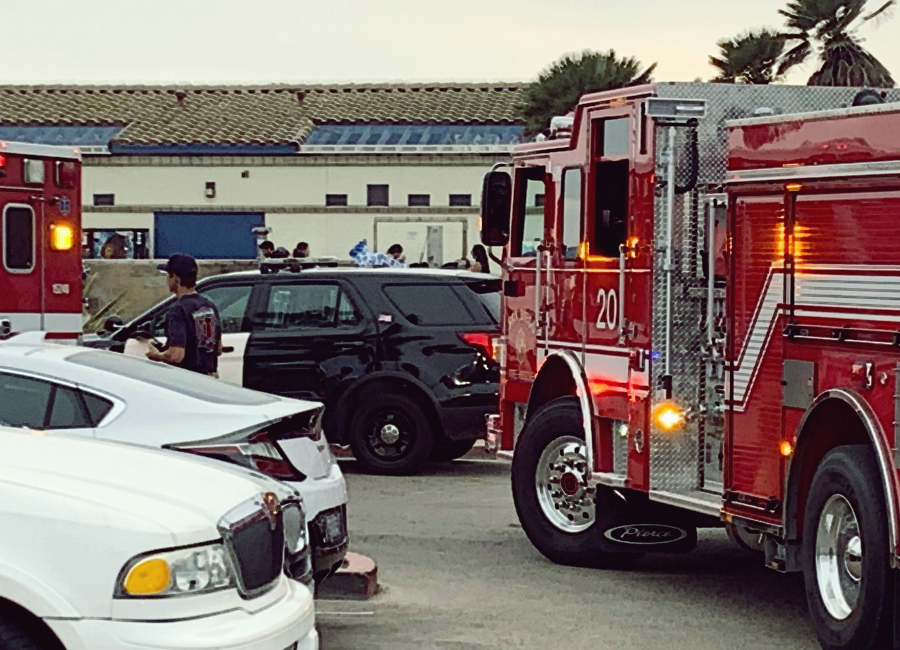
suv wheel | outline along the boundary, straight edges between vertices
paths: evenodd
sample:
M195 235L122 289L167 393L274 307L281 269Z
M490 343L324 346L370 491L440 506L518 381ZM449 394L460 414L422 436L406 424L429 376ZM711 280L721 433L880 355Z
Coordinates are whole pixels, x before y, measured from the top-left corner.
M357 461L368 471L373 473L397 475L414 473L422 468L428 459L433 447L433 439L428 420L418 401L403 395L389 393L385 395L373 394L364 398L350 422L350 443Z

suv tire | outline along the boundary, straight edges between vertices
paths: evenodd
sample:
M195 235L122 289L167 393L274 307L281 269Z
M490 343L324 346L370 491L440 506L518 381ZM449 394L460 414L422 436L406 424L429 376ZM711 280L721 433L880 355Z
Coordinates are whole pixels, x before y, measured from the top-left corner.
M478 439L466 439L464 440L445 441L434 447L430 459L435 462L449 462L460 458L466 455L474 446Z
M356 459L366 471L377 474L402 475L414 473L421 470L431 454L434 442L429 420L419 403L410 397L394 393L382 394L370 393L365 396L350 421L350 444Z

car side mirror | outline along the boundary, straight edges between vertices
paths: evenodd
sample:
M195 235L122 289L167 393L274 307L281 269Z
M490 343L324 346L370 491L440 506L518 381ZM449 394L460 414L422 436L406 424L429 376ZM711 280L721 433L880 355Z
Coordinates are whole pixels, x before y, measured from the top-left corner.
M121 329L124 325L123 320L118 316L111 316L104 321L103 327L103 331L112 334Z
M508 243L510 235L510 213L512 193L512 179L508 173L500 171L491 171L484 176L481 206L481 242L487 246L504 246Z

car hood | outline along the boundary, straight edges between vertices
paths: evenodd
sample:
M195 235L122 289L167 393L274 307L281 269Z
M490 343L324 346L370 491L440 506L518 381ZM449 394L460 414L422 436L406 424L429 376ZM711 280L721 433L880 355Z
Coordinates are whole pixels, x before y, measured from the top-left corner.
M211 464L197 462L187 455L134 446L88 440L21 430L0 429L0 490L5 485L28 486L44 498L59 497L132 516L138 513L145 522L165 529L172 537L173 544L188 544L218 538L217 523L222 516L239 504L262 492L259 482L232 472L223 472Z

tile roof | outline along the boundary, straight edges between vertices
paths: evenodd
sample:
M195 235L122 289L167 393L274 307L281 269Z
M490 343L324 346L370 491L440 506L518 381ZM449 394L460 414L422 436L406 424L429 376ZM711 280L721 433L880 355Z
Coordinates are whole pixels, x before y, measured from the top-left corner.
M519 124L517 110L524 84L480 84L399 84L288 86L0 86L0 125L98 125L123 127L109 145L138 146L194 145L206 144L256 146L262 145L295 146L301 143L317 124L407 124L411 123L464 124Z

